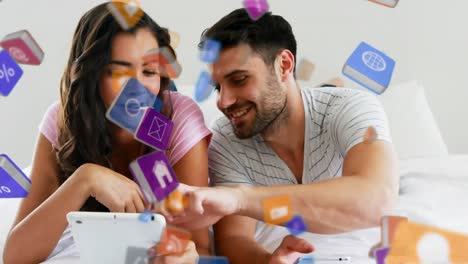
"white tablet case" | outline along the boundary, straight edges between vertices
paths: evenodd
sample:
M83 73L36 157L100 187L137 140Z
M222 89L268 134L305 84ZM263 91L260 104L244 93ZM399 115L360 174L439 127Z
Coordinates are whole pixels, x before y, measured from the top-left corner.
M148 248L154 246L160 239L166 224L164 217L158 214L153 214L154 217L148 222L143 222L138 219L139 214L135 213L111 213L89 212L71 212L66 215L71 228L73 237L78 249L80 253L80 262L85 264L104 263L114 263L116 264L128 262L127 254L128 248Z

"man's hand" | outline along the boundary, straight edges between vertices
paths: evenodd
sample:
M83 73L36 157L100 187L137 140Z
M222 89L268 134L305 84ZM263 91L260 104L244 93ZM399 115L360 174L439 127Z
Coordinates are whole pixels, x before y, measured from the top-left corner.
M166 209L163 203L159 203L155 210L156 213L160 213L164 215L169 223L188 230L197 230L211 225L217 222L218 220L227 215L233 214L239 211L240 203L242 197L240 192L237 188L227 187L194 187L183 184L179 184L178 191L182 193L183 197L186 201L186 208L182 211L174 213Z
M297 259L308 253L311 253L314 249L314 247L304 239L298 238L291 235L287 235L283 240L279 247L274 251L267 264L285 264L296 263Z

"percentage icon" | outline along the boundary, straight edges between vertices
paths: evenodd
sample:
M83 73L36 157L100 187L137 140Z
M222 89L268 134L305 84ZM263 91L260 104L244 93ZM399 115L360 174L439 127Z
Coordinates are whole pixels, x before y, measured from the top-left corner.
M14 77L15 73L14 69L10 68L7 68L5 64L2 64L2 66L0 70L0 79L1 79L5 78L8 83L10 82L9 76L10 77Z
M6 50L0 51L0 96L8 96L23 74L23 71L11 56Z

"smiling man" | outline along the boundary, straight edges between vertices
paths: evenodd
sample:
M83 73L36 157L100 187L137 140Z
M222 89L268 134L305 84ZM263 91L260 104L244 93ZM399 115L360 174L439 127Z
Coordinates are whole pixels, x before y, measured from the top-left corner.
M232 263L291 263L304 253L312 252L313 248L307 241L291 236L285 236L280 246L271 253L255 241L255 237L272 235L279 226L264 225L264 210L261 200L282 195L289 197L293 215L301 215L310 233L331 234L378 226L380 217L393 211L398 192L397 158L391 143L387 119L381 104L373 95L358 90L342 88L300 88L295 79L296 41L289 23L280 16L267 13L256 21L252 21L244 9L238 9L227 15L205 32L202 39L214 39L222 43L222 49L218 60L213 65L212 70L218 96L217 107L226 115L214 122L212 139L209 149L209 169L211 184L223 187L209 188L196 188L181 186L192 202L183 217L175 217L172 222L187 228L197 228L217 222L214 227L217 254L228 256ZM369 140L364 139L370 133Z

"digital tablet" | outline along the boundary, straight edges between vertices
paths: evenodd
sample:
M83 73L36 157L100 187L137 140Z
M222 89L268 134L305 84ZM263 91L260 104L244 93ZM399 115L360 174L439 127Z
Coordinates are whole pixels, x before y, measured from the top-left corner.
M138 213L113 213L91 212L71 212L67 214L67 219L71 227L71 231L78 250L80 254L80 262L85 264L98 263L147 263L146 250L159 242L166 225L164 217L158 214L153 214L151 218L148 222L140 221Z

